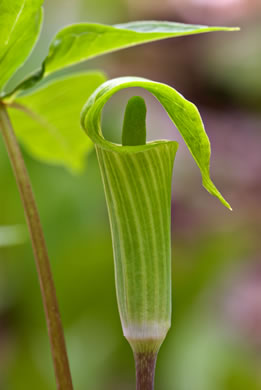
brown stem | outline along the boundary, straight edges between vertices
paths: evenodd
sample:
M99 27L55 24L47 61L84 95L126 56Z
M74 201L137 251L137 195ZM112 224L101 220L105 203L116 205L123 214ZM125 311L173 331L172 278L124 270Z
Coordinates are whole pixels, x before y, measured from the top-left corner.
M134 353L135 362L136 366L136 390L153 390L154 388L154 380L156 361L157 357L157 353L151 352L141 352L137 353Z
M23 205L27 223L31 238L35 261L38 274L43 302L47 324L48 332L50 341L54 366L57 385L57 390L73 390L73 388L62 325L58 305L54 283L51 270L50 263L44 238L40 220L29 177L21 152L4 104L0 102L0 128L9 156L16 179Z

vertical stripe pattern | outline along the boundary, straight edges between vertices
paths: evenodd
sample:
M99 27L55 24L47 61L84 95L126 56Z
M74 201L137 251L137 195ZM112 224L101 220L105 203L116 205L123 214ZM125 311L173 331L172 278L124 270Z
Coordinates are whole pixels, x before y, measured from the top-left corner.
M103 137L101 122L102 110L107 101L117 92L126 88L140 87L151 93L161 104L183 138L201 172L203 186L225 206L231 208L212 182L209 171L211 150L209 141L197 107L168 85L137 77L121 77L106 81L93 93L86 103L81 114L81 122L82 126L95 145L100 165L106 196L112 235L115 265L116 285L118 303L124 334L130 343L135 353L142 353L146 350L157 352L170 326L171 316L171 285L170 218L171 184L173 164L178 145L176 142L160 140L144 144L134 141L136 136L122 145L110 142Z
M108 209L111 228L114 254L117 297L124 334L127 339L133 340L152 339L163 340L170 326L171 314L171 255L170 222L171 187L173 164L177 148L177 144L173 142L162 142L142 151L132 152L131 148L126 152L111 150L95 145L103 181Z

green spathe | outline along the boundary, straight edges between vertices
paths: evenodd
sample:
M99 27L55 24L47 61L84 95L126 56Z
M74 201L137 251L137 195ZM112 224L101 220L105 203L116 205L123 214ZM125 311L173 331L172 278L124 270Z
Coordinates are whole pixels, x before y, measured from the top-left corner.
M151 349L156 350L165 338L171 322L171 249L170 226L171 186L173 164L177 148L177 142L168 142L156 143L153 147L142 151L121 153L96 146L97 154L103 180L111 226L114 253L117 297L124 335L129 341L136 352L148 348L147 339Z
M161 140L142 144L136 134L138 129L133 129L134 141L132 145L119 145L106 141L102 134L100 121L102 108L112 95L123 88L134 87L141 87L148 90L159 100L182 135L201 171L204 186L211 193L217 197L225 206L230 207L211 181L209 174L210 145L197 108L172 88L166 85L139 78L124 77L108 81L101 85L88 100L82 113L82 125L95 144L104 186L111 227L114 254L117 296L123 331L136 353L141 353L148 350L156 352L166 335L171 323L171 254L170 223L171 183L174 159L178 146L177 142ZM131 136L131 124L140 126L143 138L145 122L143 103L135 98L128 104L124 122L124 131L127 131L129 141ZM134 121L132 115L137 110L138 120ZM129 127L125 124L129 116L130 120Z

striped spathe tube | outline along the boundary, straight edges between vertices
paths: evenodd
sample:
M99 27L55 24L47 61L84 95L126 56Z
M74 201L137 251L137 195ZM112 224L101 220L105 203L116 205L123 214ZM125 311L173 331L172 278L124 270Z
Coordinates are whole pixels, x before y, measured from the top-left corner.
M226 206L230 208L209 177L210 144L197 109L194 105L172 88L166 85L139 78L124 77L108 81L101 85L88 100L82 112L82 126L94 143L98 159L105 192L111 228L114 257L117 297L123 332L136 354L156 355L161 344L165 338L171 323L171 247L170 232L171 210L171 188L173 165L178 146L177 142L164 140L146 143L145 115L141 101L138 105L135 113L135 104L125 115L122 141L122 145L110 142L103 138L101 127L101 116L102 108L112 95L122 89L130 87L141 87L152 93L163 106L183 137L201 172L204 187Z
M150 348L157 349L165 337L170 326L171 316L171 256L170 223L171 184L173 164L178 144L174 142L157 143L144 151L124 153L106 150L98 146L96 148L105 191L110 220L114 253L117 296L121 320L124 334L136 351L148 347L147 342L149 342Z

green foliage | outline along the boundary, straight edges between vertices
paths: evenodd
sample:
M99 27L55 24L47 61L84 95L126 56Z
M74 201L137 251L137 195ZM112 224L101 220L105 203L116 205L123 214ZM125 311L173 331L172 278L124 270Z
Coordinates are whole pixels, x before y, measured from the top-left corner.
M146 105L144 99L138 96L133 96L128 102L126 107L123 126L122 133L122 145L127 146L127 145L131 146L140 145L146 144Z
M126 112L124 132L122 153L112 145L97 145L108 200L111 206L110 214L115 235L114 239L116 255L120 257L125 256L123 268L120 264L117 272L119 292L126 294L120 296L123 320L130 314L130 331L145 330L136 326L147 321L153 333L168 330L170 319L170 238L169 232L171 172L177 146L175 142L155 142L141 147L129 146L133 141L137 145L145 144L145 111L140 111L139 125L140 133L130 136L135 120L130 125L130 112ZM34 157L51 164L61 164L74 171L83 169L84 158L91 144L81 133L77 124L80 107L96 87L104 81L104 75L96 73L71 76L66 79L54 81L35 92L18 98L8 109L20 140ZM70 26L62 30L55 38L42 68L17 87L15 92L5 99L5 103L11 103L19 91L29 89L45 77L62 69L102 54L143 43L171 37L214 31L231 30L226 28L184 25L164 22L136 22L111 26L85 24ZM15 72L25 61L38 37L42 19L41 0L0 0L1 29L0 34L0 92L4 97L3 88ZM228 206L209 178L209 167L210 147L196 108L167 86L143 80L148 90L154 94L163 105L183 136L193 156L201 170L204 186ZM69 266L73 255L77 262L80 238L78 233L74 249L61 237L61 260L67 259ZM71 191L74 185L67 187L67 176L61 191L61 177L59 173L57 189L58 193L55 211L60 208L60 212L67 213L67 200L61 206L61 198ZM28 295L21 306L21 313L29 301L28 311L32 310L33 322L41 317L34 314L39 308L37 296L33 310L32 286L25 284ZM75 302L80 303L83 291L72 293L81 295L72 301L67 276L60 278L65 280L64 289L69 295L64 303L68 309L68 302L75 310ZM82 230L84 254L92 243L95 254L102 248L100 235L95 247L92 240L86 246L86 229ZM24 274L25 280L30 272L25 271L24 262L15 263L13 276L17 278ZM52 212L49 230L50 239L60 233L61 220L55 230ZM85 294L93 305L94 288L101 294L100 286L85 282L82 284L87 287L91 284L90 294ZM34 363L27 359L22 359L17 371L25 375L24 365ZM103 267L98 262L99 272L107 266L109 244L103 256ZM80 267L73 267L70 276L77 271L77 282L85 274ZM96 95L99 110L110 96L101 93L101 101ZM71 337L76 339L78 347L83 345L77 329ZM97 111L94 116L97 133L101 131ZM115 237L120 232L126 242L122 245ZM160 318L162 328L153 326L153 321ZM37 348L40 364L42 368L42 348ZM136 248L142 255L142 262L137 263ZM34 381L30 366L27 381ZM89 187L88 196L96 182L96 176ZM46 193L40 190L39 194L45 203ZM20 380L14 375L11 380L20 385ZM138 79L132 79L129 86L135 86ZM83 197L80 202L72 202L74 206L87 200ZM41 176L38 184L41 190L43 181ZM45 183L50 180L51 170L47 175ZM168 99L175 99L174 108ZM77 223L84 213L80 210ZM23 353L30 344L25 342ZM108 273L104 273L104 281L107 281ZM24 326L28 332L28 318ZM9 197L4 194L5 205ZM34 181L40 177L38 170ZM62 214L67 222L68 215ZM103 289L108 283L101 283ZM28 355L37 356L34 351ZM76 359L82 354L75 353ZM90 233L94 233L92 223ZM130 228L134 234L130 237ZM101 334L107 331L105 326ZM189 122L187 115L192 115ZM129 219L130 214L135 221ZM17 273L17 265L21 267ZM37 366L36 373L40 371Z
M218 31L233 31L238 29L233 28L219 27L211 27L199 25L179 24L181 23L154 21L139 21L112 26L86 23L70 25L61 30L54 38L50 45L48 54L42 65L42 69L31 76L20 85L16 90L21 90L30 88L44 77L65 68L104 54L140 44L169 38L202 33Z
M0 95L3 90L3 88L17 70L25 61L28 57L38 37L40 31L42 20L42 10L41 6L44 0L0 0L0 16L1 20L0 37Z
M4 95L3 88L18 68L22 65L29 55L38 37L42 21L42 0L13 0L11 6L8 0L0 0L1 25L0 38L0 92L7 104L13 103L12 107L19 111L9 110L19 139L33 156L41 161L54 164L63 165L73 171L82 170L84 158L90 147L90 143L80 134L77 115L80 111L80 106L97 86L104 81L104 76L96 73L79 76L50 83L45 88L22 97L16 98L20 91L29 90L45 77L64 68L103 54L147 42L173 37L211 31L234 30L221 27L209 27L166 22L156 22L150 21L129 23L112 26L93 24L77 24L66 27L60 31L52 41L46 58L43 62L42 67L30 76L8 94Z
M96 24L81 24L69 26L61 30L56 36L51 44L48 55L44 63L44 74L47 75L65 67L69 66L106 53L133 46L144 43L173 37L200 33L214 31L225 31L230 29L225 28L190 25L169 22L147 21L141 21L111 26Z
M86 155L91 147L91 143L80 129L80 124L79 117L83 104L90 95L105 79L104 74L97 72L87 72L80 74L75 74L62 79L55 80L38 90L17 99L15 108L19 108L18 110L10 107L9 112L18 138L32 156L42 161L53 164L63 165L73 172L83 170Z

